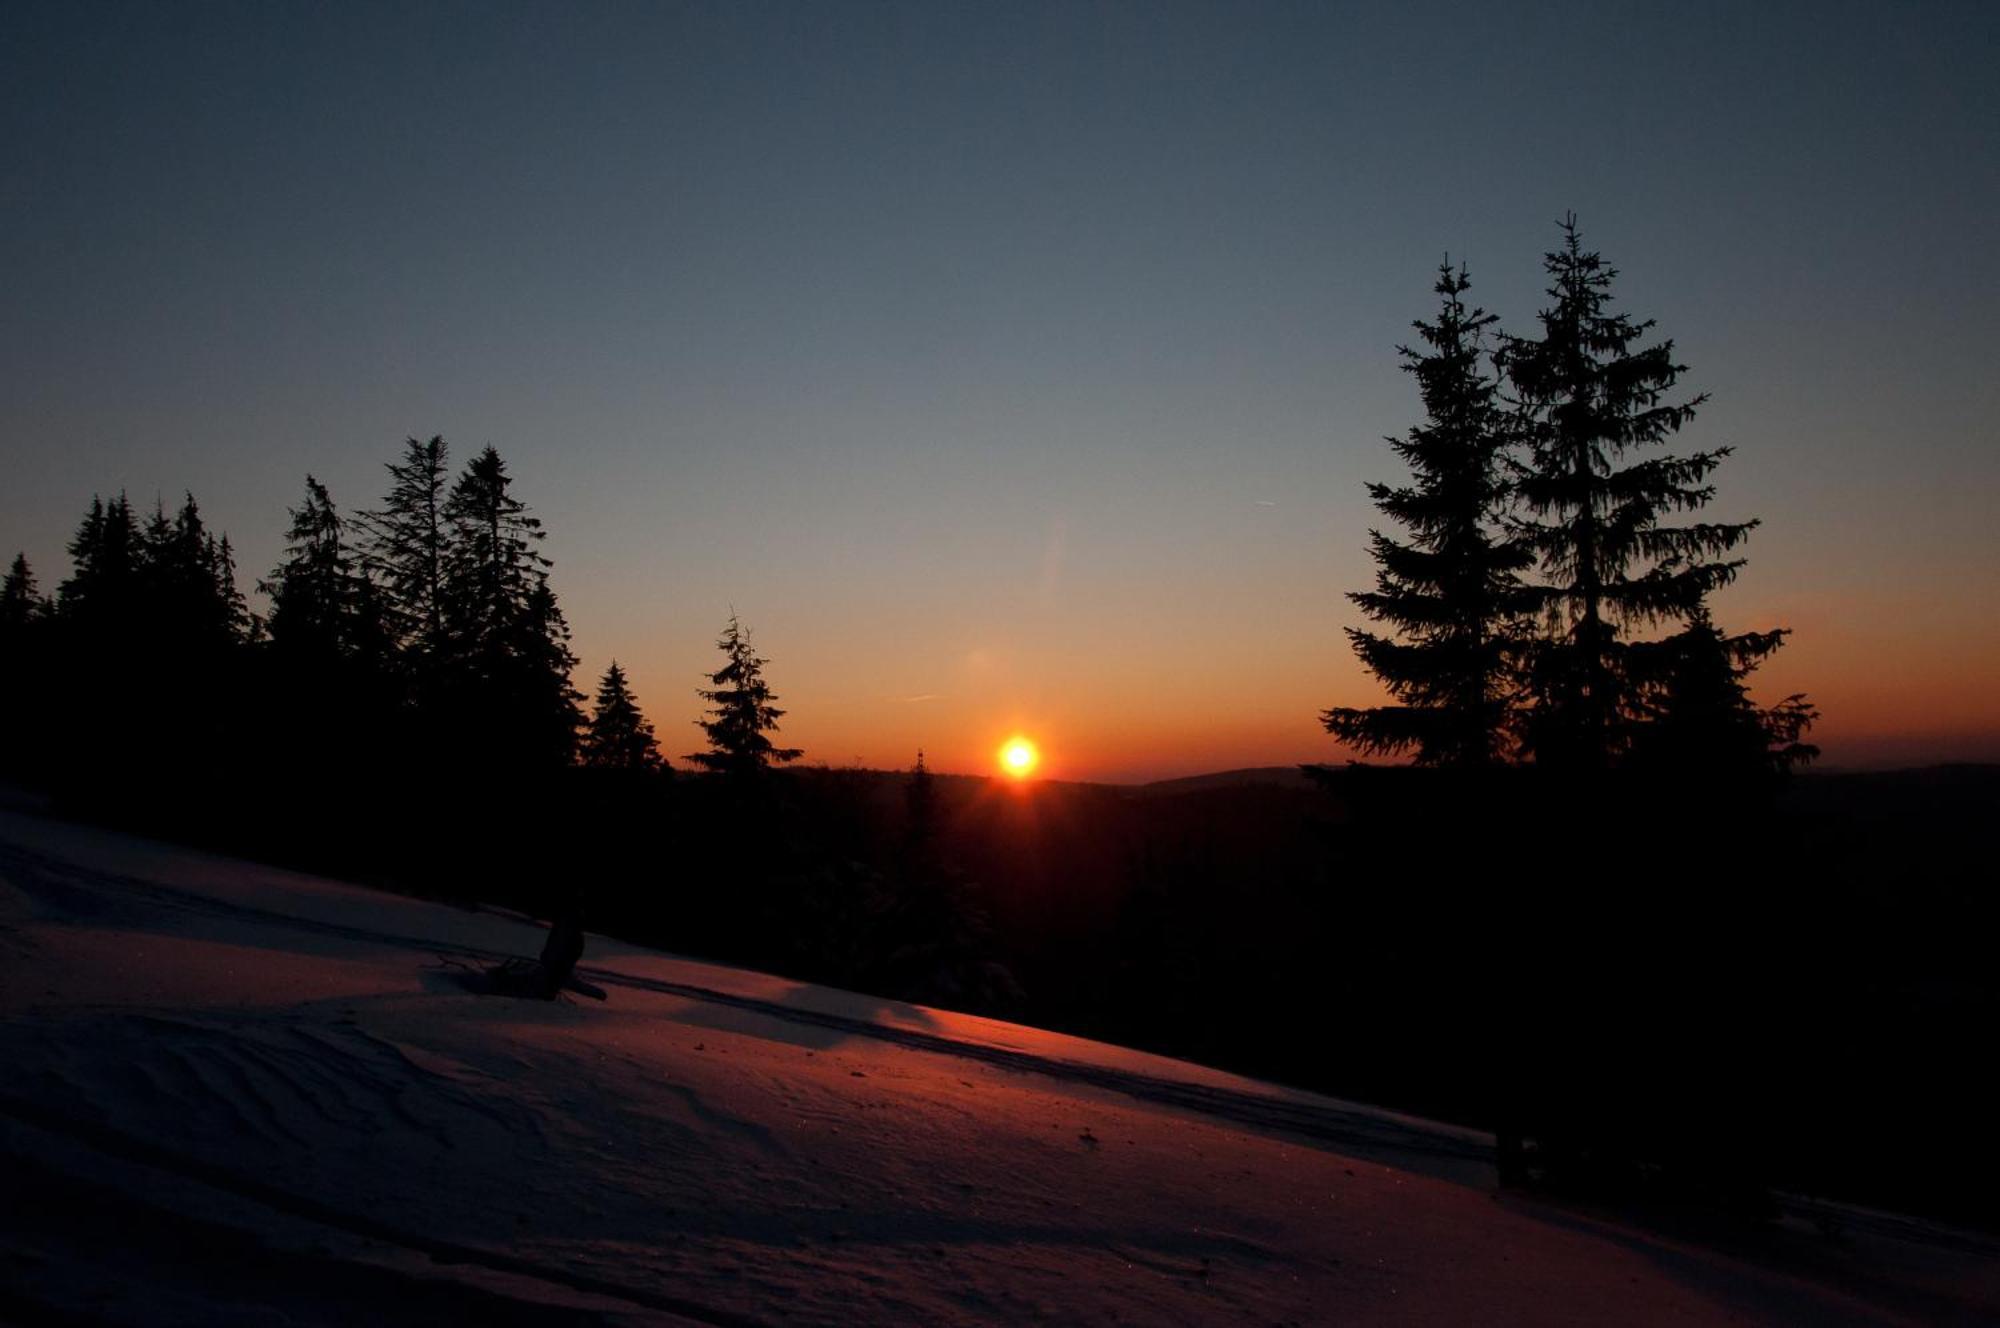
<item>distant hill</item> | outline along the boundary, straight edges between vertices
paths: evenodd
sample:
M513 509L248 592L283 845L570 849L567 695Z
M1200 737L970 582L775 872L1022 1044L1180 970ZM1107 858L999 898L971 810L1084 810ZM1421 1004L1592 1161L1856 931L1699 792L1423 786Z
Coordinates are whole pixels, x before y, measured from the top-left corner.
M1312 779L1297 765L1243 768L1151 782L1136 787L1141 794L1178 794L1224 788L1252 786L1269 786L1300 790L1312 789Z
M1221 789L1271 787L1293 791L1313 789L1313 781L1296 765L1233 769L1141 783L1110 780L1032 778L1027 786L1048 791L1064 789L1112 791L1120 795L1169 795ZM909 777L909 770L807 765L782 772L788 776L846 779L866 784L902 785ZM1000 774L960 773L932 770L939 787L1010 786L1014 782Z
M1788 802L1812 809L1869 805L1916 813L1964 810L1966 802L2000 795L2000 763L1946 763L1919 767L1874 769L1807 768L1789 785ZM1225 770L1135 784L1086 780L1034 779L1031 786L1044 789L1099 789L1143 797L1262 787L1293 791L1314 790L1317 783L1299 764ZM900 788L910 772L852 767L809 766L788 773L820 778L835 777ZM933 772L941 787L972 788L1007 783L998 775ZM1321 769L1344 771L1345 763L1325 763Z
M1836 827L1861 822L1877 830L1892 824L1904 835L1960 831L1969 826L1987 824L2000 806L2000 764L1953 763L1905 769L1866 771L1807 771L1786 789L1786 803L1795 814L1827 822Z

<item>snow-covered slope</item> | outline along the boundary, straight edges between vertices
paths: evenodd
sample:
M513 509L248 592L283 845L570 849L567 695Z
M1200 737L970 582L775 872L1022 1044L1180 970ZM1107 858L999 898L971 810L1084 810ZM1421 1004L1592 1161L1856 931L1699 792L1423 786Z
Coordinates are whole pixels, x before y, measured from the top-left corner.
M322 1322L1072 1323L1604 1323L1973 1321L2000 1306L1990 1246L1775 1230L1729 1253L1492 1193L1488 1140L1477 1134L1033 1029L816 988L592 939L584 967L611 999L543 1004L468 993L460 966L538 950L539 929L507 913L453 909L73 826L0 812L0 1159L12 1191L0 1205L0 1312L119 1323Z

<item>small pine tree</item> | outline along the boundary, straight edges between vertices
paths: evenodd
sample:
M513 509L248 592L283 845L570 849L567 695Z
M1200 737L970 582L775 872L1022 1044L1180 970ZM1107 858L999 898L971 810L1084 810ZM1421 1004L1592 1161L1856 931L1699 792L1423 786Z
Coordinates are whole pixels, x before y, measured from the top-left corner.
M135 719L154 691L149 668L141 669L137 662L157 656L157 643L149 639L141 563L142 534L129 502L122 493L109 502L96 495L67 546L72 570L58 587L50 637L52 656L49 679L57 685L58 706L72 715L70 739L49 749L52 777L61 784L81 784L128 753Z
M585 767L643 772L659 771L663 765L652 724L645 718L629 688L624 670L613 660L599 683L592 715L581 744L581 762Z
M324 486L308 473L304 504L288 510L291 518L284 559L258 587L272 602L268 633L273 647L288 655L329 660L346 655L350 648L350 624L356 609L357 591L355 575L344 541L345 526Z
M907 838L912 848L922 850L934 840L936 831L936 789L935 780L926 764L923 751L918 749L916 760L905 786L907 817Z
M1727 636L1718 629L1704 604L1681 632L1632 647L1633 671L1641 681L1640 706L1643 722L1635 730L1629 760L1631 767L1712 787L1717 783L1752 784L1785 774L1817 757L1819 748L1803 740L1818 712L1798 693L1769 708L1758 707L1749 696L1745 679L1760 663L1782 645L1786 629Z
M47 653L50 604L39 594L32 570L24 553L17 554L0 585L0 774L30 778L39 778L52 717L46 698L50 690Z
M511 491L511 479L498 452L489 446L470 462L453 487L443 511L450 528L442 587L443 655L437 663L440 676L448 682L461 728L459 738L496 754L513 753L539 765L567 765L574 752L581 697L568 681L577 661L569 648L570 633L548 580L549 561L535 549L544 534L541 523Z
M308 473L304 503L291 510L284 559L258 587L273 603L267 631L272 647L287 659L322 664L350 664L362 673L386 677L394 650L381 594L358 561L348 539L354 524L340 517L325 486Z
M802 750L775 747L766 734L777 729L777 721L785 712L770 704L776 699L763 677L764 660L752 648L748 632L733 612L717 644L727 658L724 667L709 676L714 688L696 690L711 705L708 719L695 721L708 737L710 751L691 754L686 758L707 770L744 777L760 775L773 764L798 760Z
M249 610L247 601L238 583L233 546L227 533L210 541L206 563L212 575L216 620L224 629L227 640L232 643L253 642L261 639L265 624Z
M1637 678L1627 669L1629 632L1692 617L1707 595L1733 579L1743 560L1724 557L1744 540L1756 522L1665 524L1671 516L1705 507L1715 492L1707 480L1730 449L1628 461L1631 452L1660 444L1690 421L1706 395L1676 403L1666 400L1686 367L1674 361L1672 341L1638 345L1655 324L1609 310L1616 271L1583 249L1575 217L1564 218L1562 246L1545 257L1551 304L1541 312L1539 339L1506 338L1498 358L1515 395L1530 452L1514 488L1526 514L1521 533L1539 556L1544 583L1535 590L1549 630L1530 667L1534 705L1525 723L1525 742L1539 765L1592 771L1612 766L1630 742L1637 716Z
M1427 419L1390 444L1412 471L1411 485L1369 484L1376 507L1410 531L1408 543L1371 530L1372 554L1378 566L1375 590L1348 596L1369 618L1394 626L1399 640L1351 627L1347 632L1357 654L1399 703L1391 706L1329 709L1320 716L1328 732L1368 754L1413 750L1417 764L1474 767L1493 765L1505 756L1511 665L1522 635L1523 592L1518 574L1531 557L1496 533L1505 487L1501 464L1511 433L1492 378L1482 372L1483 339L1495 317L1465 304L1468 273L1445 262L1434 287L1443 303L1436 321L1414 323L1430 353L1399 347L1405 369L1417 378Z
M24 553L17 553L0 587L0 642L10 646L21 639L24 633L43 617L48 606L38 593L34 575Z
M156 603L179 588L171 585L177 555L183 551L177 548L175 521L165 513L163 498L156 494L154 510L140 528L138 565L147 580L146 591L148 598Z

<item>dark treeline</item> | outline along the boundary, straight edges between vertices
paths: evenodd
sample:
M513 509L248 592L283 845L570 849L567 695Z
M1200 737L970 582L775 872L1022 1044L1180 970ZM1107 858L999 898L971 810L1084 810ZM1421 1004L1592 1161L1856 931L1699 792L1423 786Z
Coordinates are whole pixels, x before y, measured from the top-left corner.
M142 521L124 495L94 499L68 547L72 570L47 599L36 593L25 559L16 559L4 661L9 680L9 773L45 784L68 807L133 823L334 862L371 860L389 850L452 842L465 865L504 855L502 806L545 796L544 776L571 763L581 718L570 680L569 636L535 547L542 532L516 497L500 456L489 447L452 478L441 439L409 443L381 508L343 517L325 488L308 475L302 503L291 511L284 558L259 585L271 601L268 618L253 617L237 587L229 540L207 533L192 495L171 518L161 508Z
M1507 336L1466 300L1467 273L1443 269L1439 311L1404 357L1421 391L1425 420L1392 443L1410 476L1370 491L1395 532L1371 535L1378 582L1352 598L1377 628L1350 634L1390 701L1325 711L1327 730L1357 750L1411 762L1163 793L1051 784L1020 790L966 777L804 768L774 738L784 714L747 630L731 615L701 697L703 746L675 772L618 663L583 697L539 524L491 447L454 473L443 439L408 440L375 507L346 511L309 475L258 618L240 595L229 541L207 530L194 499L142 515L122 496L90 501L52 590L17 556L0 592L0 776L49 790L65 811L437 897L497 902L638 941L891 997L997 1013L1500 1130L1510 1179L1749 1196L1767 1182L1972 1215L1994 1167L1977 1047L2000 1009L1984 946L1995 919L1987 896L1948 869L1994 794L1990 771L1879 783L1791 773L1811 756L1805 700L1756 705L1747 680L1786 634L1722 630L1709 600L1738 574L1751 523L1703 519L1725 451L1660 455L1702 399L1677 400L1673 347L1609 308L1612 275L1567 226L1536 337Z
M312 475L290 515L282 561L258 582L270 611L255 617L238 589L229 541L207 532L194 498L141 519L125 496L93 500L69 546L71 573L46 595L23 555L5 578L0 654L6 737L1 776L44 788L69 812L441 897L492 901L647 941L830 982L980 1008L1005 1007L1014 985L991 957L974 891L937 853L922 762L911 779L906 823L885 836L851 832L852 807L832 782L779 772L802 753L771 741L782 713L745 627L730 617L704 698L706 749L686 758L699 773L674 776L622 667L609 665L588 708L570 681L577 662L540 545L545 534L491 446L453 473L444 439L407 440L378 507L345 513Z

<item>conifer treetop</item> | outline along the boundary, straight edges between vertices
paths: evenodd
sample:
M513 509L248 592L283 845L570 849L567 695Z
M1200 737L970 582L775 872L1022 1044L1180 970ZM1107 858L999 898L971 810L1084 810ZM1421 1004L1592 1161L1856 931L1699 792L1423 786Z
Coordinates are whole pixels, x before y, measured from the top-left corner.
M24 552L17 552L0 584L0 631L18 630L42 615L45 605L38 592L34 574Z
M784 711L771 703L776 699L762 675L767 661L753 651L749 634L733 611L717 644L726 657L723 667L708 676L714 687L697 689L699 695L710 703L709 718L695 721L709 738L710 751L690 754L687 759L707 770L742 775L756 775L773 765L794 761L804 754L801 749L776 747L766 735L776 729Z
M425 441L408 437L401 462L386 463L392 484L381 508L361 513L357 520L368 536L364 567L382 589L381 601L399 646L434 653L441 649L445 632L443 594L447 540L445 508L448 491L448 445L440 434Z
M1564 626L1607 618L1624 627L1688 618L1707 594L1732 581L1744 560L1723 557L1744 541L1758 522L1663 524L1664 518L1701 509L1716 495L1708 478L1730 453L1729 448L1627 461L1630 453L1663 443L1689 423L1708 398L1704 392L1677 402L1667 399L1687 367L1676 361L1671 338L1639 345L1656 324L1610 309L1616 270L1582 247L1577 221L1572 213L1562 220L1563 243L1545 256L1551 304L1540 312L1541 338L1504 337L1499 357L1521 410L1530 457L1516 475L1516 493L1528 516L1520 529L1540 556L1547 583L1540 593L1544 609Z
M374 621L376 601L364 573L358 571L347 542L348 523L340 516L326 487L309 472L305 477L305 500L291 510L284 558L258 586L272 602L268 633L275 648L324 660L358 654L380 656L379 624Z
M592 716L586 728L580 748L581 764L592 768L655 772L664 766L652 724L643 716L620 665L613 659L599 682Z

